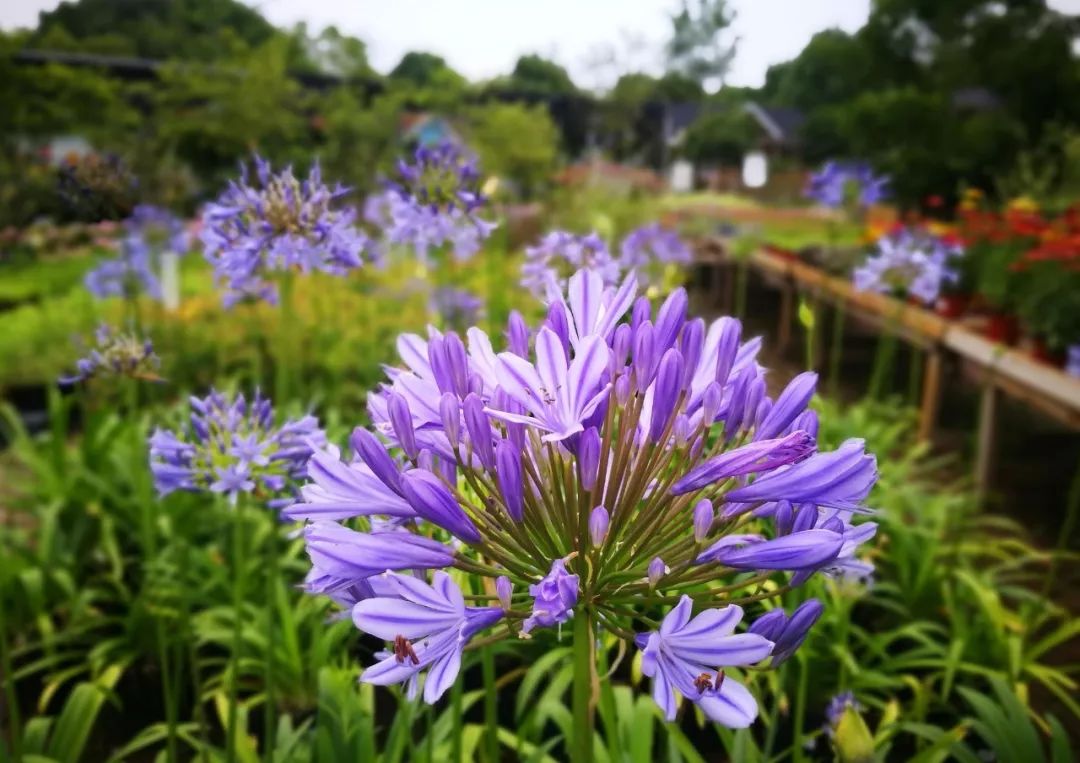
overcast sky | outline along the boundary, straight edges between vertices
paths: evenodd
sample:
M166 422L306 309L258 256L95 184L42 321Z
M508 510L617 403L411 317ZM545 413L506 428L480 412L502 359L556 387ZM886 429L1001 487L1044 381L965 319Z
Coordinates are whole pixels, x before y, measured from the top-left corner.
M471 79L482 79L509 72L519 55L536 52L565 64L578 83L593 87L609 85L621 70L660 70L660 49L670 30L669 13L680 4L677 0L244 0L260 10L274 23L285 27L304 20L315 30L331 24L367 42L370 61L377 70L387 72L408 50L424 50L443 55L451 65ZM731 0L738 15L733 31L741 40L728 83L736 85L761 86L768 66L795 57L815 32L835 26L853 32L865 22L871 0ZM0 27L34 26L39 11L54 8L59 0L0 0ZM1080 13L1080 0L1051 0L1051 6L1065 12Z

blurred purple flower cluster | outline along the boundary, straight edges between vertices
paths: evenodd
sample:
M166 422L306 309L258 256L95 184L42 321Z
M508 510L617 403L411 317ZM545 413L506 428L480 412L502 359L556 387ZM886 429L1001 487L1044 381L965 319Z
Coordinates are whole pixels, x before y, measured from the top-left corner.
M860 290L903 295L913 297L926 304L933 304L937 299L945 283L956 282L958 275L949 265L952 260L963 255L963 247L955 243L950 243L925 231L908 228L903 228L880 237L876 245L877 252L853 272L853 284Z
M255 175L251 180L246 164L242 168L240 180L231 181L221 196L204 209L201 235L205 257L213 265L216 277L226 288L224 300L227 307L245 299L262 299L273 302L277 300L277 289L270 279L274 271L309 272L315 270L342 275L374 258L377 252L374 242L354 224L355 210L340 203L349 190L339 185L331 188L323 182L318 164L313 165L306 179L298 181L290 167L275 174L266 160L256 155L254 159Z
M475 159L454 144L447 142L434 147L419 147L410 161L399 160L395 177L388 182L388 191L370 198L365 211L366 219L379 227L389 243L412 247L425 263L431 250L447 245L458 260L465 260L473 256L497 225L479 216L488 203L480 188L480 178Z
M878 203L888 196L889 176L876 175L868 164L830 161L825 163L819 171L811 175L804 191L805 196L823 205L835 208L851 204L865 208Z

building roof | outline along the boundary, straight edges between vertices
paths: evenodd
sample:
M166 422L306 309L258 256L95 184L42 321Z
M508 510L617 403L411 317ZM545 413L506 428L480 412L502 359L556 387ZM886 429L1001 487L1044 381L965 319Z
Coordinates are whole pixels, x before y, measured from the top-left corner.
M756 120L772 141L787 146L797 143L799 139L799 131L805 122L805 115L798 109L787 107L766 106L750 100L742 106L746 112Z

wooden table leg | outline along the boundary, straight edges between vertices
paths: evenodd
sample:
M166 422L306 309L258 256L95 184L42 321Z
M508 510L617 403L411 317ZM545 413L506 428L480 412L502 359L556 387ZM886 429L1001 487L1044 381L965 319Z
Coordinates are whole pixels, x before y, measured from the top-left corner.
M995 450L998 391L993 382L988 380L983 388L980 405L979 425L975 458L975 486L978 505L983 506L991 484Z
M943 352L939 349L935 348L928 351L923 373L923 381L918 428L918 440L928 442L932 440L941 402L942 388L941 384L942 380Z
M778 351L783 352L788 348L792 335L792 325L794 317L795 289L790 283L785 283L781 291L781 301L779 313L778 338Z

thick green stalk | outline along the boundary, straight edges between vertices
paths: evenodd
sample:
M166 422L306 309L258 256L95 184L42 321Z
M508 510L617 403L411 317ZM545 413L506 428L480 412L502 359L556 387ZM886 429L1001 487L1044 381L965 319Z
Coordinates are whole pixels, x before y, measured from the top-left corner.
M229 763L234 763L237 755L237 747L239 712L239 677L242 648L242 621L241 612L243 604L244 574L244 550L245 544L243 522L243 510L246 500L241 497L233 508L233 595L232 599L233 611L233 639L231 661L228 677L228 717L226 733L226 758Z
M462 763L463 749L462 745L463 723L463 680L460 676L451 687L451 721L452 725L451 736L452 751L450 759L452 763Z
M593 621L594 613L587 607L581 607L574 613L573 654L573 735L570 757L574 763L592 763L595 726L593 695L593 689L596 678L595 652Z
M172 685L172 672L164 627L159 617L154 615L154 634L162 686L162 696L167 728L166 744L167 760L173 763L178 760L177 739L177 728L178 724L175 692ZM153 567L157 554L154 522L157 503L151 498L144 471L139 470L135 487L141 508L142 553L143 557L143 590L152 598L154 590ZM144 452L145 445L139 410L140 387L138 380L128 379L126 384L127 404L127 414L131 422L132 454ZM153 608L153 602L148 600L148 604Z
M264 712L264 758L268 763L272 763L274 754L276 737L276 719L275 672L274 664L277 591L278 580L277 537L278 526L276 518L271 518L272 526L268 535L266 574L267 640L266 655L264 662L264 691L265 695Z
M5 700L7 705L8 731L11 741L12 760L17 761L22 760L22 731L17 694L8 644L8 635L5 626L8 620L5 604L6 591L4 581L6 570L0 576L0 681L4 686Z
M482 654L482 666L484 690L485 746L485 757L488 763L499 763L498 717L498 691L496 686L494 656L491 649L483 649Z
M800 654L798 659L800 671L794 708L793 722L794 726L794 740L792 746L795 763L802 763L805 759L805 753L803 742L804 723L808 688L809 665L807 660Z
M299 348L295 339L296 335L294 329L298 319L295 308L294 291L294 273L288 272L280 279L280 299L278 332L279 340L275 349L275 401L280 405L286 405L295 391L292 387L292 372L300 361L298 356Z

